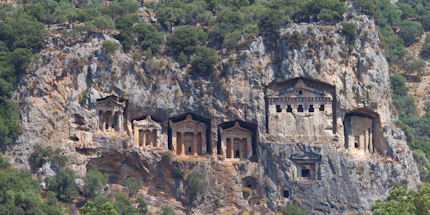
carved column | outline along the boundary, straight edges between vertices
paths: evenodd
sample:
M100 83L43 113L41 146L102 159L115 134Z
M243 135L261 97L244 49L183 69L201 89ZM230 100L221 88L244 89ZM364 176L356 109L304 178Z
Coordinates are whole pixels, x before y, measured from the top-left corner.
M172 130L172 135L171 146L171 150L172 150L174 154L178 155L177 152L178 154L177 140L178 136L177 138L177 132L174 130Z
M105 133L106 129L106 125L107 121L106 123L107 120L105 116L106 116L106 113L104 113L102 117L102 128L103 126L102 131L104 131Z
M146 135L145 131L143 131L144 133L143 134L143 147L144 147L148 146L146 144L146 137L147 133Z
M369 144L368 139L369 141L368 137L369 135L367 130L365 130L364 141L365 145L364 146L364 152L367 153L368 153L368 146Z
M373 141L372 143L373 139L373 136L372 131L373 130L369 129L370 130L369 135L369 153L373 154L374 150L373 149Z
M234 158L235 157L234 150L234 143L233 145L234 139L232 138L230 138L230 152L231 158Z
M181 154L179 155L185 155L185 147L184 142L185 132L181 132L180 144L181 150Z
M194 156L198 156L197 147L197 139L196 141L197 133L195 132L193 132L193 154Z
M139 131L137 127L138 126L134 126L134 133L133 137L134 139L134 143L135 147L139 147Z
M207 152L207 148L205 142L206 144L205 137L204 133L205 133L204 131L200 133L201 135L202 144L201 142L202 146L202 155L205 155Z
M231 145L231 139L226 137L226 146L225 144L226 148L226 158L231 158L231 150L232 152Z

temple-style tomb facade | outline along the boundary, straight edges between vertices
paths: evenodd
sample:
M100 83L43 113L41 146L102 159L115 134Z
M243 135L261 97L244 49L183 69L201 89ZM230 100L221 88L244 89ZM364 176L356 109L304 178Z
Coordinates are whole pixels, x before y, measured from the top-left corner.
M96 102L96 119L98 122L97 124L99 129L106 132L111 132L116 131L122 134L124 130L124 125L126 120L124 116L124 111L126 107L126 101L116 96L112 95L105 98L99 99Z
M169 125L171 129L172 139L172 150L175 154L180 155L195 155L193 156L201 155L205 155L207 151L206 137L206 133L207 125L199 121L194 120L191 114L188 114L185 120L180 121L175 123L171 120L169 120Z
M155 147L159 147L158 139L159 140L160 139L159 135L161 134L162 130L162 126L158 123L151 119L151 116L147 115L145 119L141 120L134 120L133 123L133 138L134 146L137 147L149 147L147 146Z
M239 122L235 122L235 126L230 128L224 129L220 128L222 155L228 158L237 158L239 159L246 158L246 159L253 155L252 146L252 140L253 132L245 128L242 128L239 124Z

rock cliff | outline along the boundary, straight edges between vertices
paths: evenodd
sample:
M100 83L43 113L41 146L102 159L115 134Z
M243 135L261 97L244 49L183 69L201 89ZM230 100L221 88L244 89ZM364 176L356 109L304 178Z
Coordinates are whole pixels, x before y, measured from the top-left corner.
M379 37L374 22L363 15L347 14L343 16L345 21L356 23L359 37L351 42L344 33L340 23L330 26L319 23L290 24L281 30L280 39L260 36L232 55L223 53L215 73L209 78L193 77L173 59L167 56L153 57L151 65L149 59L137 62L121 49L112 55L105 54L101 45L103 41L110 40L121 46L120 42L105 34L85 34L69 46L69 39L55 36L49 38L38 62L33 62L27 74L21 77L14 97L18 103L22 131L15 144L8 146L5 153L10 156L15 167L22 169L29 169L28 158L35 143L62 148L69 159L68 165L82 178L88 169L95 168L109 173L112 182L119 182L125 177L143 177L149 195L159 198L148 203L156 208L162 200L175 202L175 206L179 211L186 207L184 181L173 176L172 167L180 165L188 174L191 170L199 170L206 178L208 185L206 196L199 199L194 206L197 213L216 213L253 211L264 214L276 212L289 203L299 204L310 212L339 214L351 211L368 212L376 199L385 199L394 184L407 183L413 190L420 182L418 169L406 142L404 134L392 124L396 117L392 115L388 67L384 52L379 46ZM290 143L266 140L266 86L272 83L305 76L335 86L336 109L334 141L326 142L299 141ZM130 135L106 134L97 129L96 114L96 100L111 95L116 95L126 99L129 119L136 119L148 114L161 119L162 131L159 148L143 149L132 147ZM212 156L192 158L181 158L164 151L168 146L168 119L186 113L192 113L211 119L212 148L207 150ZM246 161L232 162L222 161L217 158L218 124L239 119L257 125L257 158L254 162ZM378 141L378 153L357 155L345 149L345 119L347 115L355 112L372 116L375 121L375 137ZM300 181L297 164L317 165L318 175L312 180ZM302 39L291 39L295 32L300 33ZM245 186L251 188L250 195L244 191Z

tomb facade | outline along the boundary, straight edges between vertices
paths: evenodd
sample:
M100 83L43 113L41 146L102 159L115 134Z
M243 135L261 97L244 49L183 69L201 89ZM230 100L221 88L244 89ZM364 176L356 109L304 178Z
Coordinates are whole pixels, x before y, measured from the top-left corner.
M148 115L145 119L141 120L137 120L133 121L133 138L134 146L137 147L160 147L159 142L157 142L161 139L160 137L162 130L162 126L158 123L153 120L152 120L151 116Z
M243 159L241 158L247 159L253 155L252 146L252 140L253 132L247 129L240 126L239 122L235 122L235 124L233 127L225 129L220 128L221 142L221 154L228 159Z
M312 141L325 142L332 141L335 131L335 122L333 114L335 111L334 107L335 105L333 93L334 87L328 84L300 78L268 86L267 97L267 128L269 136L269 140L284 142Z
M124 125L127 120L124 113L126 106L126 100L120 98L116 96L112 95L105 98L99 99L96 102L96 119L99 130L106 132L118 132L123 135L124 129Z
M297 171L297 180L300 181L307 181L320 180L320 174L319 167L321 160L321 156L317 154L309 153L305 155L292 155L291 159L293 160L296 165Z
M194 120L191 114L188 114L185 120L180 121L175 123L171 120L169 120L169 124L171 131L171 139L172 143L171 145L171 149L175 154L180 155L193 155L195 156L200 155L204 155L207 153L206 134L206 130L208 127L206 124L196 120Z
M345 124L345 148L353 152L360 153L374 153L373 132L373 118L359 116L353 115L355 116L350 116L346 117Z

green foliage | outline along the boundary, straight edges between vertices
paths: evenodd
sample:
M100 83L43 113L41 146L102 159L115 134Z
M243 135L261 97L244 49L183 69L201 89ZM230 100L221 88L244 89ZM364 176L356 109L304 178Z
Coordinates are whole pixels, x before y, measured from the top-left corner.
M40 191L40 187L37 181L32 178L31 174L12 170L9 167L11 166L8 161L4 159L3 155L0 152L0 214L44 214L51 215L64 214L64 212L59 210L57 206L58 201L55 197L55 193L51 192L47 192L47 197L43 203L41 201L39 197Z
M78 196L79 192L79 187L75 182L75 175L73 170L67 168L65 169L60 169L57 173L56 175L47 177L45 181L48 187L48 190L56 193L58 199L64 202L69 202L73 200L74 198Z
M423 182L429 182L430 180L430 173L429 175L430 168L430 164L425 153L420 150L414 150L413 153L414 160L417 162L420 175L420 180ZM424 144L427 145L429 144Z
M190 205L194 202L197 195L198 194L204 196L206 191L206 187L207 185L205 181L205 179L203 175L196 171L194 171L188 175L185 182L186 186L187 199L190 204Z
M141 57L143 56L138 53L136 51L134 54L133 52L132 58L136 61L140 62L143 58Z
M403 39L406 44L409 44L415 41L424 33L424 29L418 24L412 21L407 20L403 20L401 24L400 25L401 29L399 32L399 36Z
M173 167L173 175L178 178L183 178L184 175L184 171L180 168L182 167Z
M161 209L160 215L174 215L176 214L173 207L172 207L168 205L163 205Z
M103 48L105 51L105 52L110 53L115 53L116 50L118 50L118 45L109 40L105 40L102 44Z
M138 190L143 186L143 182L140 178L138 179L134 178L136 177L130 177L125 179L122 184L123 186L128 188L129 193L129 197L131 197L137 194Z
M342 32L346 34L348 40L355 40L357 37L357 33L356 24L351 22L342 22Z
M391 85L390 87L393 92L396 96L406 96L409 89L406 85L406 78L401 75L402 74L396 73L395 74L390 76L390 81Z
M167 39L167 44L175 54L179 54L183 52L189 55L190 54L194 51L199 43L199 42L203 42L207 40L208 36L207 35L203 30L203 28L199 27L196 28L188 25L184 26L182 26L175 28L174 33L174 34L168 36Z
M426 65L424 61L419 59L416 59L412 57L410 57L405 60L402 66L403 69L409 74L415 75L419 77L423 76L425 71L425 67Z
M115 29L115 23L107 16L100 16L102 17L97 17L93 20L93 24L94 24L96 28L102 31L103 31L111 29Z
M288 48L295 48L302 47L303 45L303 38L301 33L297 31L294 31L293 34L290 34L288 31L286 34L282 35L282 38L285 38Z
M146 215L148 211L147 209L147 205L145 201L139 197L136 202L140 204L139 205L138 208L132 207L134 206L129 205L131 200L128 198L123 194L119 193L115 193L115 197L116 201L113 205L114 209L118 212L119 215L130 215L128 214L135 215Z
M93 169L88 171L85 178L85 182L84 189L86 193L92 197L96 196L97 193L101 191L103 185L107 184L109 175L108 173L103 174L99 171L95 169Z
M401 186L393 189L390 193L386 201L378 200L375 203L372 207L373 215L398 214L427 214L430 206L430 199L428 198L430 191L430 187L428 183L424 183L419 186L418 192L411 190L409 192L407 186Z
M216 51L210 48L203 47L199 47L197 50L195 55L191 62L193 73L198 75L207 76L211 74L214 68L218 61L218 56Z
M149 47L155 54L159 49L160 45L164 43L164 37L162 33L157 30L157 28L151 25L147 24L143 22L138 23L134 28L134 32L138 34L141 47L146 51Z
M310 214L305 210L307 209L304 209L298 206L294 205L288 205L282 209L282 214L285 215L306 215Z
M45 147L45 148L40 145L34 145L33 148L34 150L30 156L29 160L30 160L32 168L35 169L42 167L43 164L49 161L50 161L58 167L61 168L65 167L66 163L68 162L68 158L65 156L59 154L63 151L59 148L57 148L54 152L51 146Z
M258 24L259 29L266 33L267 34L273 34L277 36L278 34L277 30L278 31L282 24L283 23L282 14L279 10L267 10L262 16L259 21Z
M179 54L178 59L178 61L182 67L185 67L188 63L188 59L187 55L185 55L183 51Z
M381 4L379 0L353 0L353 4L366 10L370 13L370 15L377 19L380 17L381 9L380 11L380 6Z
M135 42L133 34L133 26L139 19L139 18L138 14L132 13L134 14L126 14L128 15L118 17L115 22L116 27L120 32L119 39L125 49L129 49Z

